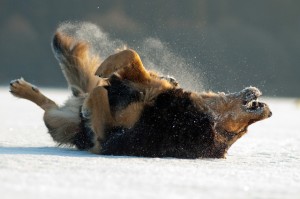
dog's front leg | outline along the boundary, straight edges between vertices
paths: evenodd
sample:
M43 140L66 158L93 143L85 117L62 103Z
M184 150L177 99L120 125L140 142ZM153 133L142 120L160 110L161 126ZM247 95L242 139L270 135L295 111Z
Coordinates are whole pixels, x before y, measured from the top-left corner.
M93 89L93 90L86 99L82 107L82 114L83 118L87 121L86 126L87 124L91 128L94 133L94 147L89 150L93 153L97 153L97 154L101 152L101 147L100 142L104 139L105 135L105 132L104 134L106 128L112 126L114 122L114 120L111 113L108 96L107 91L106 89L100 86Z
M138 82L143 83L148 81L151 77L149 72L145 69L138 53L131 49L127 49L117 53L110 56L102 62L95 74L101 77L108 77L114 73L115 72L119 73L122 77L123 78L134 82Z

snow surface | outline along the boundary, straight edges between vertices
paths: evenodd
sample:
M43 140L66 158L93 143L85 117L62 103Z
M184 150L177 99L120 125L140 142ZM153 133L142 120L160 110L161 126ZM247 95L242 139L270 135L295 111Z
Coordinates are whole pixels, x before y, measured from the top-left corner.
M7 88L0 88L0 107L1 113L0 140L0 199L28 198L98 198L200 198L300 198L300 106L295 99L265 99L270 105L273 112L273 117L267 120L252 125L249 129L249 133L239 140L229 151L227 159L205 159L187 160L168 158L147 158L93 155L87 152L78 151L72 148L58 148L47 133L42 120L43 111L31 102L11 97ZM64 90L43 89L47 95L61 103L67 98L68 93Z

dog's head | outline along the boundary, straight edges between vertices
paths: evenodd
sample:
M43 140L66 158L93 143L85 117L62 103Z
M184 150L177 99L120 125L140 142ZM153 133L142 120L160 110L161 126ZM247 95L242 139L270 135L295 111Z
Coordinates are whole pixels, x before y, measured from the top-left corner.
M201 96L207 106L215 117L216 125L216 129L222 129L229 133L234 137L235 134L241 136L247 131L247 127L255 122L262 120L271 116L272 114L267 104L266 104L257 100L263 94L257 88L253 87L248 87L239 92L227 94L223 93L210 93L202 94Z

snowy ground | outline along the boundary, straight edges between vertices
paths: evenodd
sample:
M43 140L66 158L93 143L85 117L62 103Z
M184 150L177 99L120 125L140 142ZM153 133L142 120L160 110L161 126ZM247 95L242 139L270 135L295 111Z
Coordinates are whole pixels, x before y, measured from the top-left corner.
M0 108L1 112L0 141L0 199L24 198L93 198L173 198L300 198L300 105L293 99L267 99L273 112L273 117L268 120L255 124L249 128L249 133L236 143L230 150L227 159L200 159L194 160L124 157L98 156L68 148L57 148L48 134L42 120L42 111L35 105L27 101L14 98L9 95L8 88L0 88ZM46 94L61 103L68 96L67 92L62 90L52 90L48 89Z

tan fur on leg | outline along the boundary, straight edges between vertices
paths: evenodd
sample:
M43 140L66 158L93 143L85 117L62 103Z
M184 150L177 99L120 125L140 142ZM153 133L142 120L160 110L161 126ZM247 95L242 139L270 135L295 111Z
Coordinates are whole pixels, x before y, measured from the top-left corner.
M57 141L60 145L63 144L72 144L75 136L81 130L80 127L81 120L79 114L80 116L80 108L82 105L85 98L84 97L78 98L80 97L73 97L68 100L67 101L64 106L56 108L51 109L47 111L45 111L44 116L44 121L49 131L49 132L55 141Z
M95 74L102 77L108 77L115 72L117 72L125 79L135 82L143 82L147 81L151 78L149 72L145 69L139 56L134 50L128 49L112 55L103 61L98 69Z
M160 76L156 73L151 71L147 71L143 65L143 64L138 53L131 49L128 49L112 55L105 59L102 63L97 70L95 74L101 77L107 78L111 75L115 73L116 74L123 79L128 80L132 82L132 86L138 90L144 93L154 93L155 95L159 94L163 90L172 88L177 87L178 83L173 81L175 80L170 78L168 82L168 78L164 78Z
M67 101L63 107L58 107L56 103L51 100L41 93L38 88L27 82L23 78L12 81L10 84L10 92L15 96L21 98L26 99L33 102L39 106L45 111L44 116L44 120L45 124L49 130L49 132L54 140L61 144L72 144L73 139L76 134L79 130L80 119L79 114L79 108L82 104L84 98L72 98Z
M101 79L95 76L95 72L97 68L100 64L100 58L97 56L92 54L89 49L89 45L85 42L81 41L78 41L73 38L63 34L64 33L57 32L54 37L53 42L53 48L56 56L61 66L61 68L67 80L70 87L75 95L76 97L77 92L87 93L97 86L101 84Z
M105 88L101 87L96 87L89 95L84 102L82 108L82 113L83 117L89 120L91 128L95 134L95 138L94 143L95 145L90 151L94 153L100 153L101 147L99 143L99 141L103 139L105 135L104 134L105 128L113 125L114 121L110 108L107 91Z
M22 78L20 79L19 79L11 81L10 86L10 91L13 95L17 97L22 98L29 100L33 102L39 106L45 111L52 108L56 108L58 107L55 102L45 96L40 92L38 88L27 82Z

